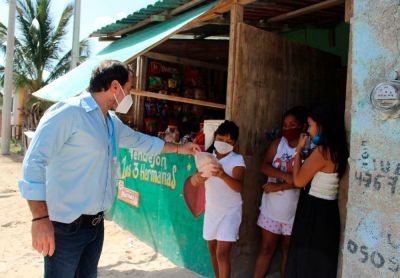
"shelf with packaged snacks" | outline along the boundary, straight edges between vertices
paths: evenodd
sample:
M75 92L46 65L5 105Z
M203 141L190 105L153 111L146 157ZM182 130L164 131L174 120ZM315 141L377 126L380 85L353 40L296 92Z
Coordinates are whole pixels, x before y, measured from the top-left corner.
M147 97L164 100L184 103L202 106L218 109L225 109L226 105L224 104L195 99L177 96L150 92L148 91L143 91L131 90L131 94L137 96L143 97Z

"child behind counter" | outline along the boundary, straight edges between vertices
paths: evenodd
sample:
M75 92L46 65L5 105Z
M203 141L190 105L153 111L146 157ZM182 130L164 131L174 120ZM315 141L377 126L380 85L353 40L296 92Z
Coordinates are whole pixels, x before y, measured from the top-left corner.
M239 135L239 129L235 123L231 121L225 121L215 131L213 144L209 151L217 158L219 164L213 169L211 177L205 178L203 173L197 172L191 179L191 183L195 186L205 182L206 200L203 233L203 238L207 241L215 276L221 278L230 277L230 253L233 243L237 241L242 215L242 199L240 193L242 189L245 172L245 165L243 156L233 151L234 146L237 142Z

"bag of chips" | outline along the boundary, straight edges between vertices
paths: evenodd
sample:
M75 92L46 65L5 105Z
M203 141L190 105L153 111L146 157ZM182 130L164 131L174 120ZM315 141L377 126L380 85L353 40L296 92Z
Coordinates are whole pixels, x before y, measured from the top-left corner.
M216 170L220 167L218 160L213 154L206 152L200 152L195 155L195 162L199 173L201 173L201 176L206 178L211 177Z

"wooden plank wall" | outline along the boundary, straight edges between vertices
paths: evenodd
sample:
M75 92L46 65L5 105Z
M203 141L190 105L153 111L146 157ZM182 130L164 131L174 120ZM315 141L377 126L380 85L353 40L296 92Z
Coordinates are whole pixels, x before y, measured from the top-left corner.
M244 7L236 3L233 3L231 8L230 15L230 26L229 53L228 74L227 84L226 99L226 103L225 118L229 120L233 119L232 118L233 100L233 93L235 84L234 79L235 81L235 72L237 68L235 65L236 63L236 59L232 59L232 57L236 57L237 48L239 47L238 29L239 23L243 23Z
M240 128L240 136L238 144L238 151L245 156L247 169L243 194L244 203L243 208L243 218L240 233L240 239L234 250L232 258L234 277L249 277L252 273L259 244L259 230L256 223L258 217L261 198L261 186L265 178L259 172L261 161L268 144L265 133L280 125L283 112L288 108L298 105L309 105L316 102L328 103L344 110L345 93L342 86L338 86L337 71L340 65L340 61L338 57L313 49L301 44L284 39L274 34L241 23L238 30L239 44L236 56L232 111L233 119ZM275 267L280 266L276 262Z

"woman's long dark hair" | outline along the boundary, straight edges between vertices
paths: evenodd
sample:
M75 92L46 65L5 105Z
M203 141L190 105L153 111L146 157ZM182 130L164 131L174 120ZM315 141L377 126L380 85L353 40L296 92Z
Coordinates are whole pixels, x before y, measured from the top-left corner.
M309 117L317 123L319 130L320 137L319 146L321 146L323 151L323 156L326 158L329 152L331 159L336 165L336 170L340 177L342 177L346 169L347 161L349 155L347 146L346 137L344 126L344 119L343 114L333 112L331 108L322 106L314 106L310 111Z

